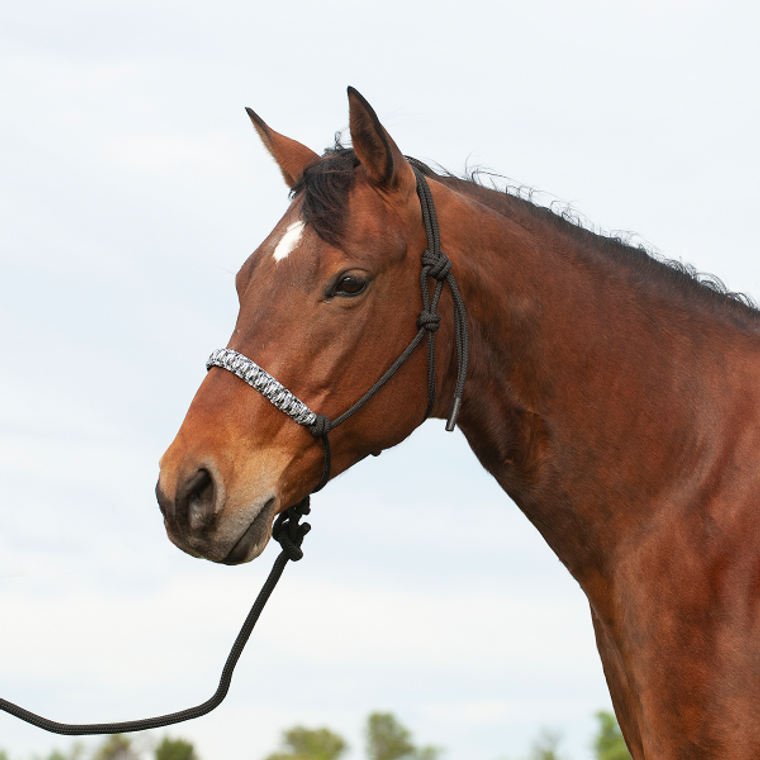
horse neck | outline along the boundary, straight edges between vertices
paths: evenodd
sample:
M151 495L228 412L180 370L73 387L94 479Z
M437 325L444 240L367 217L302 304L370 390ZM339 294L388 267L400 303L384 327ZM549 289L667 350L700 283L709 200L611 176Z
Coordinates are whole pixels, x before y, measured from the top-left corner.
M467 308L471 334L471 361L460 425L476 455L539 530L587 592L596 580L606 576L628 539L661 509L673 506L672 494L688 488L678 473L693 473L709 466L705 453L714 440L715 387L720 387L731 364L735 384L742 365L734 351L714 350L718 346L750 341L757 357L758 335L751 330L742 332L712 309L689 307L687 298L674 298L667 287L649 284L630 264L622 265L599 247L551 222L525 224L469 198L439 189L435 202L439 205L444 249L451 258Z

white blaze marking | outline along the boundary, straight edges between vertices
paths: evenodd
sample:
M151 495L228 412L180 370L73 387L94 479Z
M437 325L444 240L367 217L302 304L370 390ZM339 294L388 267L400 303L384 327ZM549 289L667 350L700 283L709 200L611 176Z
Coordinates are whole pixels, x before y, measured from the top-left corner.
M277 245L273 254L275 261L279 261L287 257L300 241L304 227L304 221L296 221L289 225L285 233Z

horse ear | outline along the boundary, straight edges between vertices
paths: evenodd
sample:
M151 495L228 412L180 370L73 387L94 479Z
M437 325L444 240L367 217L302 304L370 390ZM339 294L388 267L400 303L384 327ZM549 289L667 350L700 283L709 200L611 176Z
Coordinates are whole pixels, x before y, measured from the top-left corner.
M416 182L413 170L395 143L380 122L374 110L362 95L352 87L348 87L350 130L354 151L373 182L382 187L393 189L415 190Z
M245 108L256 130L266 147L277 163L286 183L290 188L294 187L306 167L320 159L318 155L307 147L296 141L286 137L269 128L261 118L250 108Z

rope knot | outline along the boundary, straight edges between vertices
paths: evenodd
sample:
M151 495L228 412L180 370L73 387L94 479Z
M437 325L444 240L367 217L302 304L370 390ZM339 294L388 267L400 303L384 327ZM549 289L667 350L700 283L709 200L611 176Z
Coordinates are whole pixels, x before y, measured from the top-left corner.
M423 328L430 332L434 332L438 330L440 326L441 318L438 314L426 311L422 311L419 315L417 321L417 325L418 329Z
M322 414L317 414L314 421L308 428L314 438L323 438L330 430L332 426L331 422L327 416Z
M308 495L300 502L292 506L279 515L275 522L272 532L273 538L280 543L281 547L291 561L299 561L303 556L303 552L300 547L306 534L312 529L309 523L299 524L301 517L310 513L310 499Z
M427 269L427 275L439 281L445 280L452 267L452 263L444 253L439 251L437 255L427 249L422 256L422 267Z

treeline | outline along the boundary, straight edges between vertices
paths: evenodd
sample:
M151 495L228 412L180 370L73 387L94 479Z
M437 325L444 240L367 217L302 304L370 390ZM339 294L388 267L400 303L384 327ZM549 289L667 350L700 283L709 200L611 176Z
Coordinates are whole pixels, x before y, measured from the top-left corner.
M365 755L367 760L439 760L444 752L443 748L432 746L417 746L413 743L411 732L390 713L373 713L368 717L365 729ZM264 760L340 760L349 747L344 739L327 728L313 729L298 726L283 732L280 750L267 756ZM595 716L598 722L597 731L590 743L596 760L632 760L615 717L611 713L600 711ZM571 760L560 752L561 734L546 730L536 739L524 760Z
M88 752L82 742L75 742L67 752L56 749L44 758L35 757L35 760L143 760L144 753L130 736L117 734L108 737L92 751ZM200 760L192 743L183 739L165 737L152 747L150 753L155 760ZM14 760L4 751L0 749L0 760Z
M92 751L86 752L83 744L75 743L67 753L55 750L46 757L34 760L144 760L146 754L152 755L153 760L201 760L191 742L178 738L165 737L148 749L139 745L130 736L114 735L108 737ZM375 712L368 717L364 729L366 760L441 760L444 749L434 746L418 746L414 743L411 731L399 722L392 713ZM280 748L260 760L340 760L348 750L348 744L340 735L327 728L310 728L296 726L283 731ZM615 717L610 713L602 711L596 714L598 724L596 733L589 742L596 760L631 760ZM527 755L519 760L571 760L560 751L561 734L544 730L535 740ZM14 760L5 751L0 750L0 760ZM228 760L225 758L212 758L208 760Z

